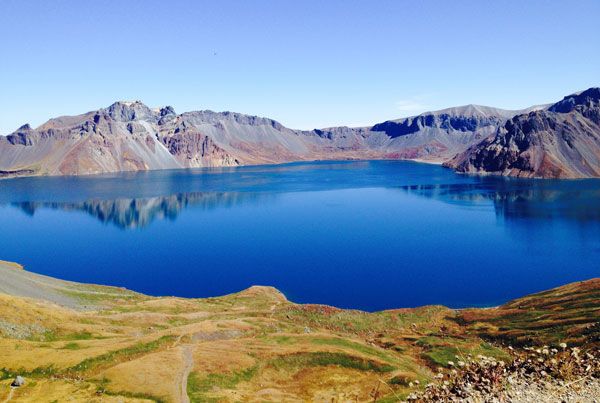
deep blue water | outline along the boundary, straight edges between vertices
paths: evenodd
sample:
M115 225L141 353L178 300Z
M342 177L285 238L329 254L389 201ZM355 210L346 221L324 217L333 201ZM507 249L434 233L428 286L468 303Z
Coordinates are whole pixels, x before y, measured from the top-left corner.
M24 178L0 181L0 259L21 262L28 270L70 280L122 286L148 294L194 297L214 296L234 292L255 284L276 286L295 302L319 303L370 310L441 303L453 307L495 305L516 297L571 282L600 276L600 180L557 181L551 180L529 180L457 175L442 167L411 162L366 161L362 162L325 162L237 168L163 171L83 177Z

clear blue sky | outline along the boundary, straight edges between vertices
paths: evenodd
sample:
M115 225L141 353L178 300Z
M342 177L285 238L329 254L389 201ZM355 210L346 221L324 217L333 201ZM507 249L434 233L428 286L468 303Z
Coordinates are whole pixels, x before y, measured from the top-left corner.
M0 0L0 134L8 134L27 121L35 126L54 116L80 113L106 106L119 99L139 99L150 106L173 105L178 113L196 109L229 110L271 117L292 128L310 128L337 125L363 125L440 108L471 103L510 108L519 108L557 100L569 93L600 84L600 1L482 1L332 1L259 1L59 1Z

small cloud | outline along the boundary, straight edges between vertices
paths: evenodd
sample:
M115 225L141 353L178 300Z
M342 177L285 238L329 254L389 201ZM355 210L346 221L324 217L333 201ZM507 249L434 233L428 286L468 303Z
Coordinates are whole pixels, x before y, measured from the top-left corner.
M427 107L426 105L418 101L410 99L406 99L408 100L401 100L396 102L396 108L402 112L409 112L424 111Z
M421 113L429 111L434 110L438 103L434 101L438 99L439 95L436 93L428 93L418 94L411 97L406 98L396 101L395 105L397 110L398 110L406 116L412 116L417 115ZM434 102L432 103L432 99Z

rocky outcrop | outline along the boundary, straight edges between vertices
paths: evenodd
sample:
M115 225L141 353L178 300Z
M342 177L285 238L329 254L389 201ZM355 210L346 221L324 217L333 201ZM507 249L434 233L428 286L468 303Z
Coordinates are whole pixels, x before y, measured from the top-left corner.
M20 387L24 385L25 385L25 379L21 376L16 376L14 380L12 381L11 386L14 387Z
M239 161L219 147L208 137L198 132L193 132L189 133L178 133L169 137L163 137L161 140L169 152L176 157L183 166L190 167L217 166L232 166L239 165Z
M11 171L0 170L0 178L9 178L21 176L30 176L35 175L35 171L31 169L25 169L23 170L9 170Z
M545 109L515 116L492 136L471 147L445 164L459 172L478 173L487 173L523 177L558 178L583 178L600 176L600 88L593 88L571 95Z

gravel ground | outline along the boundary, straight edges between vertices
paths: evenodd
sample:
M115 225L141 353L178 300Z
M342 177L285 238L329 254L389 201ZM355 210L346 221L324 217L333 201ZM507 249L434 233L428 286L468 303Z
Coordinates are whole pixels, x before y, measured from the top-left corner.
M429 384L423 392L410 394L408 402L461 402L474 403L535 402L600 403L600 350L591 346L583 348L577 347L568 348L564 342L557 346L529 347L518 351L511 348L512 358L511 362L505 363L486 356L470 357L460 357L465 361L449 362L449 369L440 369L436 377L436 382Z
M49 301L59 305L77 309L82 309L82 304L75 298L68 296L64 291L69 286L77 284L25 271L20 265L10 262L0 261L0 292L6 294L16 296L39 299Z
M514 380L507 389L504 395L506 402L548 402L588 403L595 402L600 402L600 381L597 379L583 378L573 383L541 380L533 383L523 379Z
M62 280L26 271L21 265L14 263L0 260L0 293L21 297L31 298L50 302L62 306L78 310L94 310L102 308L101 304L91 302L99 296L103 296L112 297L132 294L132 292L122 289L113 292L107 288L100 290L95 290L93 285ZM85 298L89 296L93 298Z

